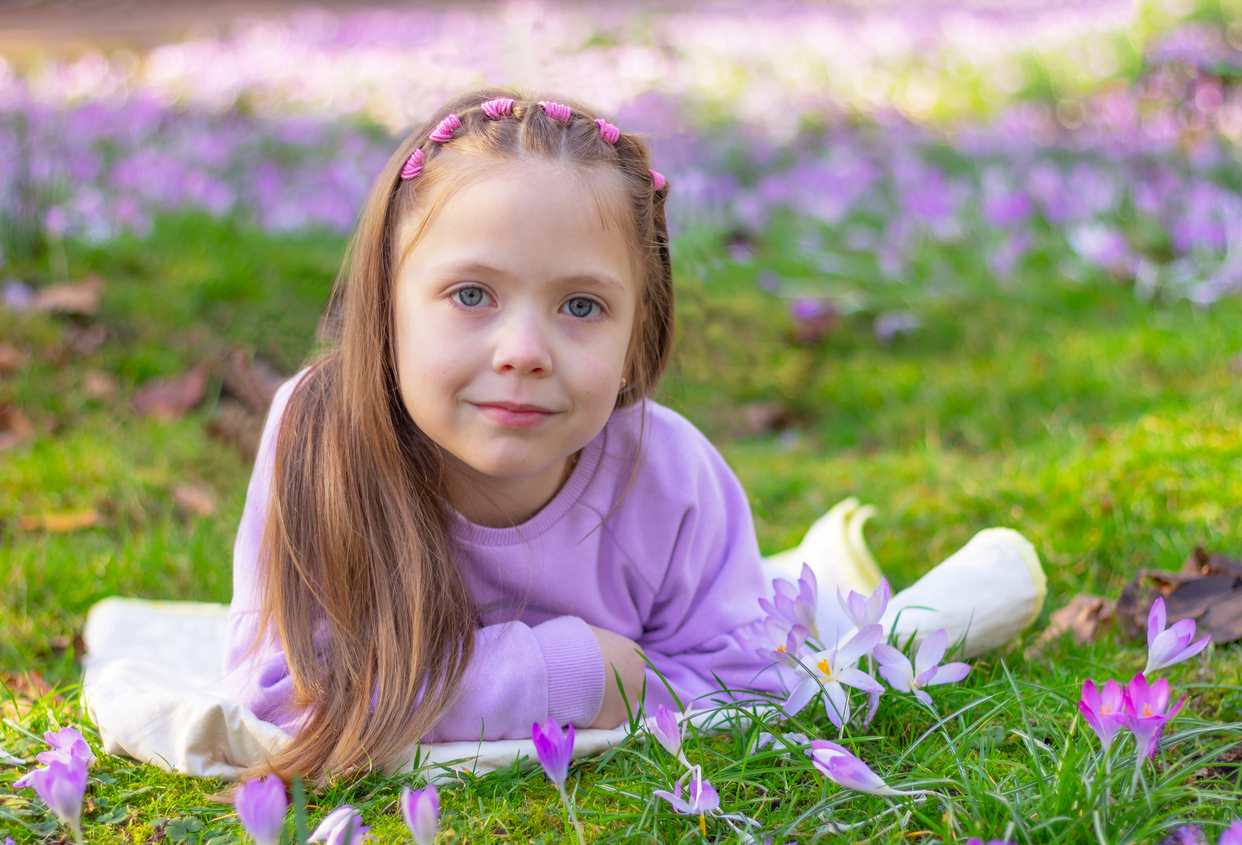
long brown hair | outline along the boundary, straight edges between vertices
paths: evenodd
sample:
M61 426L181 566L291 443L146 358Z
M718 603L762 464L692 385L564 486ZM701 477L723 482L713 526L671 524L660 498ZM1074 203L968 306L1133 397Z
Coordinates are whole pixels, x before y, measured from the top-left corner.
M241 773L243 780L273 772L287 780L296 774L323 782L329 777L398 764L450 705L471 653L478 614L452 554L445 502L443 451L410 420L398 389L393 303L398 227L410 215L425 215L415 235L416 243L432 216L472 168L535 157L619 171L628 190L627 211L641 291L625 365L627 388L618 396L618 408L643 400L653 390L669 361L673 337L673 288L664 205L668 187L653 188L648 147L640 135L622 132L614 145L605 142L590 110L564 97L527 98L511 90L488 89L470 92L445 105L399 145L373 184L343 260L317 335L321 345L308 372L290 398L279 427L270 500L260 553L263 606L260 635L273 627L285 649L294 690L293 706L312 710L294 739L269 759ZM488 119L479 105L499 96L515 99L511 118ZM427 140L439 122L453 112L462 124L446 145ZM402 165L417 147L425 151L424 171L413 180L400 180ZM553 119L538 105L540 98L565 103L574 111L568 125ZM436 165L443 149L452 149L452 163Z

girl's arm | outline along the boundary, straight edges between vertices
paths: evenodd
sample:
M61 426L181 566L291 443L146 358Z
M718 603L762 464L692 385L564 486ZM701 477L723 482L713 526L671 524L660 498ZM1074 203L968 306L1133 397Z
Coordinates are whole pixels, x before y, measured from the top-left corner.
M689 505L683 513L668 567L638 644L648 659L669 682L685 706L710 706L712 698L729 698L719 693L721 683L730 690L749 688L774 692L780 690L780 680L744 635L744 629L762 615L756 600L764 594L765 584L751 510L743 487L716 447L695 429L692 444L688 444L684 454L693 455L697 467L689 472ZM652 713L659 702L676 710L676 704L660 677L648 667L646 671L646 713Z
M558 616L533 627L516 621L482 627L476 631L475 647L460 686L458 698L425 739L429 741L468 740L529 737L532 722L551 718L585 728L596 716L603 702L605 674L600 644L592 628L576 616ZM292 681L283 649L273 636L267 636L258 652L248 659L244 656L259 619L258 554L270 491L278 423L293 389L305 370L284 383L276 393L264 427L233 552L234 593L230 610L229 641L223 684L230 697L251 709L258 717L295 733L306 713L292 708Z

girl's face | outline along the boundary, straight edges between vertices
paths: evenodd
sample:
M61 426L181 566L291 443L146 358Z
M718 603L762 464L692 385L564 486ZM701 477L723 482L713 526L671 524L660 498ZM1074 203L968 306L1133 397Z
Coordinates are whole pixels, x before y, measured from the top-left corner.
M534 158L490 172L464 187L442 205L415 248L405 254L417 221L404 221L398 232L395 308L398 377L404 405L414 422L449 454L450 496L464 484L500 493L519 510L537 510L558 488L569 457L595 437L609 418L619 391L639 295L629 240L619 218L604 211L626 207L619 174L603 171L586 173ZM542 414L510 414L493 407L497 403L537 406Z

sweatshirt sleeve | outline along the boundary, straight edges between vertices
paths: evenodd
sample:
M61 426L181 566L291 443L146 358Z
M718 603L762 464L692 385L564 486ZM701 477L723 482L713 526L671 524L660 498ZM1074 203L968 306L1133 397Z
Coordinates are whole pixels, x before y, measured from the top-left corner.
M588 624L576 616L558 616L533 627L517 621L480 627L476 632L475 645L454 703L442 716L425 741L473 740L529 737L531 722L552 718L563 724L588 725L598 713L604 695L604 666L598 643ZM274 398L264 426L233 551L233 596L230 608L223 683L224 693L263 720L276 724L289 733L296 733L308 713L292 706L293 685L284 651L274 634L267 632L254 655L245 655L258 626L261 598L258 582L258 556L270 491L279 420L304 370L281 385Z
M777 691L781 680L758 655L747 635L761 614L756 600L765 593L761 557L747 496L735 474L714 446L696 430L697 447L687 448L683 454L692 455L698 465L689 472L688 504L683 506L670 561L638 645L676 692L685 706L711 706L713 700L730 698L720 692L722 684L730 690L753 689ZM659 675L647 668L645 710L650 714L660 702L676 710L676 704Z

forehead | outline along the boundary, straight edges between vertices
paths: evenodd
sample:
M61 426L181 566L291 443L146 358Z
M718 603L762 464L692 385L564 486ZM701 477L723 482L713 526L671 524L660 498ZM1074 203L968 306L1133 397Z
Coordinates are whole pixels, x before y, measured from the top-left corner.
M621 173L607 168L586 168L538 159L496 164L468 175L460 187L445 189L445 199L431 215L416 243L416 231L437 199L433 196L399 224L397 241L399 273L410 266L425 268L449 258L474 259L505 270L532 274L547 273L549 278L569 272L596 272L613 276L629 287L637 280L633 226L628 210L629 196Z

